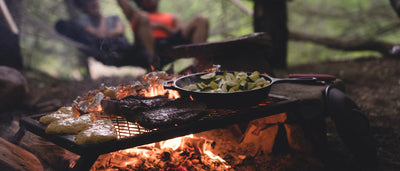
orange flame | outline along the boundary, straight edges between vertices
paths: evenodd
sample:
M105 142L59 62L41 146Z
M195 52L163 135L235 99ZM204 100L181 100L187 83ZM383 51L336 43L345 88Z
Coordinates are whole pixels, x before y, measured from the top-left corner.
M99 104L98 106L97 104L96 111L101 112L103 110L101 104Z
M220 157L214 154L208 149L212 149L210 141L204 138L199 137L195 138L193 134L185 136L174 138L168 140L123 150L108 154L111 157L105 157L103 161L96 161L95 165L107 168L108 167L114 167L127 170L131 169L135 170L140 168L144 169L149 168L155 168L159 167L162 171L164 167L174 167L178 170L182 169L187 170L186 160L192 161L199 160L196 158L191 158L193 154L197 151L196 155L201 155L202 164L209 166L218 167L214 170L225 170L232 167L224 160ZM170 154L170 159L162 159L165 153ZM181 155L182 152L190 152L189 156ZM173 164L169 166L165 166L166 162ZM90 170L95 170L100 167L95 167Z
M160 142L160 145L161 149L169 148L173 148L171 149L176 150L184 144L183 138L186 137L192 138L194 137L193 134L191 134L183 137L179 137L175 138Z
M174 90L168 90L164 89L164 87L157 79L153 77L152 79L151 77L151 82L150 86L147 90L143 90L144 96L147 97L153 97L161 95L164 95L168 93L168 98L172 99L176 99L181 97L180 96L178 92Z
M205 69L205 72L216 72L216 69L214 68L208 68L210 69Z
M152 97L160 95L162 95L166 94L167 91L165 90L161 84L155 84L151 85L148 89L143 91L144 92L144 96L147 97Z
M76 164L76 161L70 161L69 168L74 168Z
M178 91L172 90L167 90L168 92L168 98L171 99L176 99L180 98L180 95Z

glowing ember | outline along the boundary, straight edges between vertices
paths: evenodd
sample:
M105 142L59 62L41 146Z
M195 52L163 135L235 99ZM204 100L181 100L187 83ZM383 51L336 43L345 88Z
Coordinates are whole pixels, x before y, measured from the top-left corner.
M103 111L102 107L99 103L99 105L97 105L96 110L98 112L99 112Z
M172 90L167 90L168 92L168 98L171 99L176 99L180 98L180 93L179 95L178 91Z
M123 86L119 86L118 90L116 97L119 99L121 99L127 96L132 95L136 95L138 94L138 90L140 90L144 87L141 85L121 85Z
M183 139L184 137L179 137L171 139L161 142L160 141L160 145L161 149L172 148L174 150L176 150L181 147L182 144L184 144L184 140ZM190 138L193 138L193 134L186 136L184 136Z
M204 138L197 138L192 135L181 137L179 137L157 143L154 143L124 150L100 156L93 166L91 170L106 170L110 169L123 170L227 170L231 167L220 157L215 155L209 150L203 150L206 149L211 149L211 141L207 140Z

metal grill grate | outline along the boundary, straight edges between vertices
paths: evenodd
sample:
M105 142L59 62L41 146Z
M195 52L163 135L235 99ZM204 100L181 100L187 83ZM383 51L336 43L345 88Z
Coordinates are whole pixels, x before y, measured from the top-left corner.
M151 132L158 129L156 129L150 130L143 127L136 123L128 121L123 117L115 115L111 115L105 114L102 112L97 114L98 118L105 119L109 119L112 121L117 133L117 138L120 139L131 137L142 134ZM229 109L223 108L225 109L209 109L207 110L207 114L203 116L200 120L217 118L222 116L229 115L236 113L241 108L237 109ZM260 106L264 106L269 104L274 103L281 101L282 101L282 99L273 97L269 97L263 102L256 106L251 107L256 108Z
M148 132L149 132L153 131L140 126L139 124L128 121L123 117L115 115L109 115L102 112L97 114L96 114L99 118L104 119L110 119L113 123L114 126L117 133L117 138L120 139L133 136L142 134Z

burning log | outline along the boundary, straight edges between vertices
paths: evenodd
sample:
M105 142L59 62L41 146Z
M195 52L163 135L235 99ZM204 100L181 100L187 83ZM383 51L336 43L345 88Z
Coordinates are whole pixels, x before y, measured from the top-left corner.
M241 142L241 146L253 146L249 150L248 155L253 156L253 157L261 153L268 154L272 154L273 150L279 127L278 124L280 123L284 123L286 119L286 114L282 113L283 114L275 115L255 120L249 123L249 126L244 134Z
M95 170L102 169L106 170L109 168L124 170L229 170L230 166L226 164L226 162L217 156L215 156L210 150L213 148L214 142L200 137L195 137L191 136L180 137L160 142L129 149L100 156L93 166L91 170Z
M249 148L248 155L253 156L253 157L261 153L267 154L271 154L284 153L290 150L300 152L308 152L312 151L311 142L307 140L302 127L298 124L294 124L286 123L286 114L282 112L282 114L270 116L252 121L244 134L241 142L241 146L249 146L255 144L254 148Z

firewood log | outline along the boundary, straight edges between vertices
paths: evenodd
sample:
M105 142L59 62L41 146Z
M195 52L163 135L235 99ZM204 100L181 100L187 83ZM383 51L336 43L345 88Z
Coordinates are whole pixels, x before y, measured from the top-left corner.
M42 171L43 167L41 163L38 158L31 153L18 146L15 145L7 141L2 138L0 138L0 170L4 170L35 171Z

